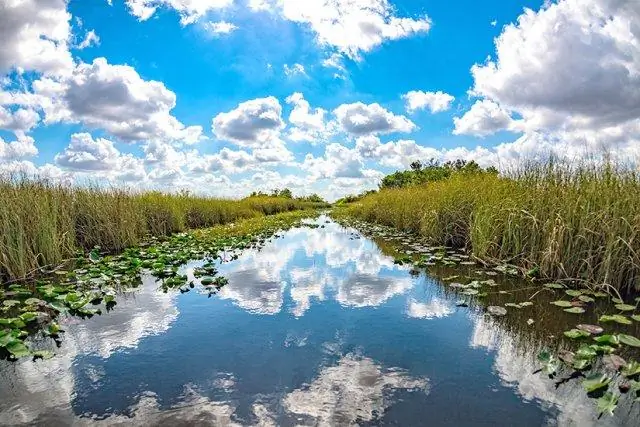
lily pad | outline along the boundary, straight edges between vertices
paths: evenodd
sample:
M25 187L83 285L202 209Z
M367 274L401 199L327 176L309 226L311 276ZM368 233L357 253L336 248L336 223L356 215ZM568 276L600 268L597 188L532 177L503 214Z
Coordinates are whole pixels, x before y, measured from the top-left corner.
M31 354L28 348L22 341L17 340L7 344L6 348L14 357L18 358L27 356Z
M635 361L631 360L623 368L621 372L624 376L629 378L634 377L640 375L640 363L639 363Z
M618 337L621 343L622 343L629 346L636 347L640 347L640 339L637 338L633 336L624 334L619 334Z
M626 316L615 314L617 315L602 315L599 320L601 322L615 322L621 324L628 325L632 324L631 320L629 320Z
M34 351L32 354L35 360L36 359L50 359L54 357L54 353L48 350L37 350L39 351Z
M616 304L615 306L618 310L623 311L633 311L635 310L635 306L627 304Z
M585 310L583 308L579 307L574 307L570 308L564 309L564 311L569 313L576 314L580 314L585 313Z
M613 370L618 371L622 368L626 366L627 366L627 362L621 357L617 355L611 354L612 355L607 355L603 357L603 361L605 365Z
M582 295L583 294L581 291L577 290L566 290L565 293L570 296L577 297Z
M580 301L588 303L596 301L595 300L595 299L589 296L585 295L578 296Z
M564 335L572 339L578 339L590 336L590 333L582 330L576 329L570 329L572 330L564 331Z
M613 415L615 408L616 410L619 397L610 392L606 392L603 396L599 398L597 402L597 406L599 414L604 414Z
M620 344L620 341L617 335L616 335L606 334L608 335L604 335L597 337L596 336L593 340L601 344L618 345Z
M564 289L564 286L560 284L556 283L547 283L542 286L552 289Z
M578 329L590 333L588 334L596 335L601 334L604 330L603 328L597 325L583 324L579 324L575 327Z
M582 383L583 388L589 393L592 393L599 390L606 389L611 381L611 378L604 374L594 373L586 378Z
M487 306L487 311L491 314L495 316L503 316L507 314L507 310L503 307L497 306L489 306L488 308Z
M559 307L563 307L565 308L572 307L572 305L570 301L562 300L557 300L559 301L554 301L550 303Z
M640 315L632 315L631 318L635 321L640 322Z

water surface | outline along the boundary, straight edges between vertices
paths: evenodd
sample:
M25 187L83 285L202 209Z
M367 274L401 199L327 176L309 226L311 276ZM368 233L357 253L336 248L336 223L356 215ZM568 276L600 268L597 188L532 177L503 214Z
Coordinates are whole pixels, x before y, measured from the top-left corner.
M456 307L457 296L434 275L395 264L384 243L374 241L321 217L322 228L295 228L258 250L245 251L237 260L220 265L220 271L230 283L210 299L196 289L186 294L161 292L152 277L144 277L143 286L121 298L112 312L86 320L64 318L65 337L53 360L0 362L0 425L116 425L121 424L158 425L427 425L431 426L488 425L633 425L639 416L637 406L621 405L615 417L597 418L594 401L587 397L577 381L556 387L553 381L534 372L537 368L536 356L550 334L543 321L527 325L529 314L494 319L475 307ZM190 275L197 262L185 267Z

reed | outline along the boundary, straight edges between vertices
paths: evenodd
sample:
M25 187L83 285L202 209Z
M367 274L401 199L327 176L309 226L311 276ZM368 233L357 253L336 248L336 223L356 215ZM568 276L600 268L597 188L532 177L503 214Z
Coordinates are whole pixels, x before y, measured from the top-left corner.
M384 189L350 205L346 213L362 219L421 234L434 244L469 248L478 258L497 263L511 263L542 278L578 282L582 285L611 285L621 292L640 291L640 175L629 169L620 169L610 164L573 167L550 163L539 167L532 165L504 176L483 173L475 174L454 174L445 180L399 189Z
M43 179L20 176L0 176L0 278L13 279L25 278L40 267L57 264L72 257L80 250L86 250L98 246L104 251L117 252L140 243L147 235L164 236L190 229L209 227L242 219L302 209L318 207L324 204L281 197L251 197L241 200L227 200L192 196L187 194L165 194L158 192L135 192L120 188L86 187L75 187Z

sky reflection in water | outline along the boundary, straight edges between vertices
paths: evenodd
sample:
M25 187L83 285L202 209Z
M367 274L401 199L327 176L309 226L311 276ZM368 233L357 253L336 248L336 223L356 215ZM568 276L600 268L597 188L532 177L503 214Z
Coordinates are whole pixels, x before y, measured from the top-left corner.
M64 327L67 332L55 358L47 361L0 362L0 424L56 424L273 425L341 425L364 424L436 425L506 425L574 424L582 426L595 424L593 405L576 382L555 390L553 382L534 374L536 343L518 336L513 330L468 308L456 308L455 301L428 275L411 275L407 267L398 266L372 242L322 218L325 228L292 230L259 251L247 251L238 260L219 267L230 283L212 299L194 291L184 295L161 293L149 278L139 290L120 300L113 312L85 321L70 319ZM628 424L636 412L624 410L621 416L599 420L602 425ZM188 275L198 263L188 266Z

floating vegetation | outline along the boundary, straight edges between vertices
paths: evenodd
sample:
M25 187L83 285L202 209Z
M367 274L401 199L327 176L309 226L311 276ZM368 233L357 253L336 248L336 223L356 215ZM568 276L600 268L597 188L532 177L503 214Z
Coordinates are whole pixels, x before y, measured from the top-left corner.
M194 270L194 275L207 295L211 296L228 283L227 279L218 275L216 264L237 259L241 251L251 248L259 248L280 231L295 226L301 226L303 218L310 216L311 212L295 212L279 215L257 218L230 225L177 234L167 238L151 238L137 247L129 248L117 255L104 254L98 246L86 254L77 254L75 260L30 283L14 283L0 289L0 355L13 359L30 356L35 359L52 357L52 352L30 350L27 338L37 334L59 341L64 332L56 321L59 316L66 315L84 318L98 315L115 308L118 292L140 286L142 274L149 274L156 278L160 288L165 292L177 290L184 294L195 287L196 283L188 281L187 275L180 273L180 268L190 261L204 259L205 263Z

